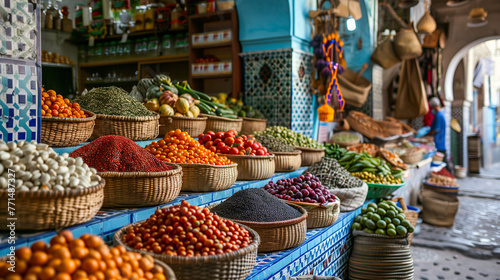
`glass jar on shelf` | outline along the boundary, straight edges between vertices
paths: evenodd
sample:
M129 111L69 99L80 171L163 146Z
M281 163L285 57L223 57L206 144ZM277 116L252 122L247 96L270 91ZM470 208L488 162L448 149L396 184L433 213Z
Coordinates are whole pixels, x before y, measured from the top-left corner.
M171 35L167 34L163 36L161 50L161 55L164 56L171 55L173 54L172 47L173 43L172 45Z
M103 45L103 59L105 60L109 60L109 55L110 43L108 42L104 42Z
M182 49L184 48L183 45L184 45L183 43L184 39L182 33L181 35L180 33L176 35L175 43L174 44L175 54L182 54L184 50Z
M102 43L97 43L95 50L95 57L94 55L95 61L102 61L103 59L103 47Z
M131 57L132 45L132 41L130 40L128 40L124 43L123 48L122 56L123 58L127 58Z
M148 50L147 52L148 56L153 57L154 57L158 56L159 46L158 38L156 37L150 37L148 41Z
M117 43L116 41L112 41L110 44L109 51L109 57L108 55L109 60L116 60L117 54Z

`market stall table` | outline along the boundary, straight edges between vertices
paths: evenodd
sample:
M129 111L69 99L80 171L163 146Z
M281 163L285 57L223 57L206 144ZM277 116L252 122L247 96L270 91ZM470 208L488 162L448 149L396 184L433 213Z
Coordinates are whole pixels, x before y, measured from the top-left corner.
M408 175L404 179L406 185L395 191L393 195L396 197L402 197L409 202L409 205L417 205L417 196L420 190L422 182L430 172L431 166L432 158L427 158L415 164L408 164L409 169L407 171Z

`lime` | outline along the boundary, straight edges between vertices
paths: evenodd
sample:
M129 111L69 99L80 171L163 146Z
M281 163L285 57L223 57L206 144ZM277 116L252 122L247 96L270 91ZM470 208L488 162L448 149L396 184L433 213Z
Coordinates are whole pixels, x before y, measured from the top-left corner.
M375 208L372 207L368 207L367 210L368 214L370 212L376 212Z
M361 220L362 216L360 215L356 216L356 218L354 220L354 222L358 222L358 224Z
M411 224L408 228L407 228L409 233L413 233L415 229Z
M365 233L372 234L374 233L374 231L368 228L366 228L363 230Z
M357 222L354 222L351 227L351 229L356 230L360 230L361 228L361 224Z
M374 221L370 220L369 219L366 223L366 227L370 229L375 230L377 227Z
M399 213L403 213L403 210L401 208L397 207L395 207L396 211Z
M400 225L396 227L397 233L400 235L405 235L407 234L407 230L404 226Z
M378 208L377 211L377 215L378 213L381 217L386 215L386 210L385 210L382 208Z
M391 218L391 219L396 217L396 215L395 211L391 210L389 210L386 212L386 216L390 218Z
M377 226L377 227L381 229L386 228L387 224L384 220L379 220L379 222L378 220L376 224Z
M397 233L395 229L387 229L387 234L390 236L395 236Z
M385 235L386 234L385 230L379 228L379 230L378 228L375 232L375 234Z
M409 221L407 220L403 220L401 223L401 225L408 229L411 225Z
M385 217L383 218L386 223L388 224L392 223L392 219L388 217Z
M395 231L396 227L394 224L390 223L387 224L387 229L394 229Z
M364 226L366 226L366 222L370 219L367 217L363 217L361 220L360 224Z
M372 202L368 204L368 208L371 207L375 209L379 208L378 207L377 204L376 204Z
M396 218L400 219L401 221L405 220L405 215L401 213L397 215Z
M375 213L369 218L375 222L379 221L381 218L379 217L381 216Z
M380 203L379 203L378 207L383 209L387 211L388 210L390 209L390 206L384 202Z
M397 226L398 226L402 223L401 222L398 218L393 218L392 221L393 224Z
M367 208L363 208L361 211L362 214L368 213L367 212L368 209Z
M371 217L374 213L372 212L368 212L366 215L366 217L370 219Z

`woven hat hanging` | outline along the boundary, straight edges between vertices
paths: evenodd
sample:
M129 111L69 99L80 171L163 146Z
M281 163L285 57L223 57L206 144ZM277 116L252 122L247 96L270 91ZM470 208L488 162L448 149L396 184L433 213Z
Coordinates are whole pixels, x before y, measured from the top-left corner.
M489 22L486 20L487 14L487 12L483 9L485 8L473 8L470 12L468 17L468 21L467 26L470 27L480 27L485 25Z

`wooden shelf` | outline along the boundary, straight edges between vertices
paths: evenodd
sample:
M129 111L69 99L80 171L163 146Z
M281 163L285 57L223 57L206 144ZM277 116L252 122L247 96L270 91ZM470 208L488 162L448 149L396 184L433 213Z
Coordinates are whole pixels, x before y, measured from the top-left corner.
M186 54L180 54L178 55L174 55L154 57L149 57L133 58L122 60L107 61L103 61L84 63L80 63L80 68L85 67L92 67L109 66L113 65L134 64L140 63L145 64L176 62L181 61L188 61L190 55Z
M57 63L47 62L42 62L42 67L49 67L66 68L72 68L76 65L68 64Z
M205 49L212 48L227 47L231 47L232 45L232 41L227 41L225 42L221 42L205 44L195 45L193 45L189 46L193 49Z
M195 79L200 79L217 78L227 78L232 77L232 72L230 73L217 73L199 74L192 74L192 78Z
M231 18L231 13L232 15L233 10L221 10L223 11L219 11L211 12L189 16L189 20L200 22L206 22L220 20L226 20Z
M150 30L144 31L140 31L128 33L128 39L140 37L155 36L165 35L166 34L180 32L188 32L188 28L183 28L181 29L171 29L164 31ZM111 40L121 39L124 34L117 34L115 35L107 36L104 38L95 38L95 42L101 42ZM80 44L81 43L88 43L88 39L81 39L79 40L73 40L72 42Z

